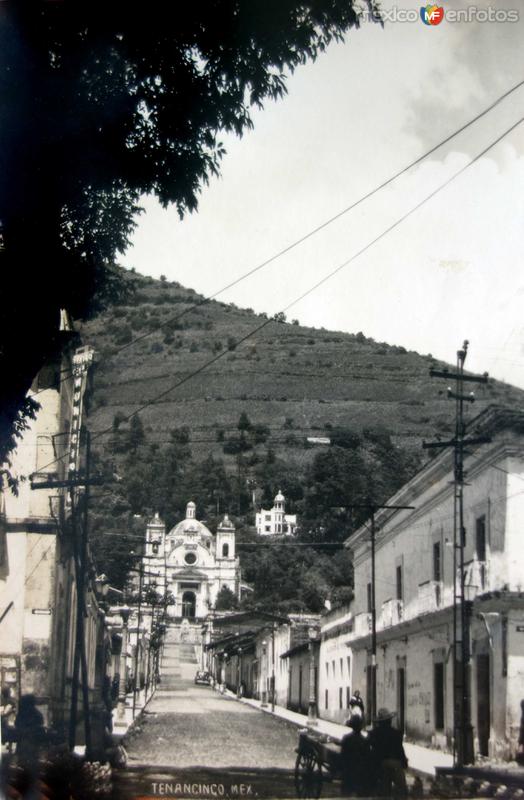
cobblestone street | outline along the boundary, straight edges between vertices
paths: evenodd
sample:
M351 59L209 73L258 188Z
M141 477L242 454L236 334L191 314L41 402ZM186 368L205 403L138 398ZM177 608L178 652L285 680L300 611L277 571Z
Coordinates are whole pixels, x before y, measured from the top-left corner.
M191 794L200 795L196 786L222 784L227 796L231 782L235 787L231 793L274 796L276 786L281 796L294 796L292 773L296 756L297 728L288 722L274 718L213 690L210 686L195 685L194 678L198 666L193 645L172 643L168 640L163 659L162 682L140 723L127 738L128 767L116 780L123 796L131 797L135 794L160 794L167 788L166 795L177 795L176 784L191 782L194 788Z

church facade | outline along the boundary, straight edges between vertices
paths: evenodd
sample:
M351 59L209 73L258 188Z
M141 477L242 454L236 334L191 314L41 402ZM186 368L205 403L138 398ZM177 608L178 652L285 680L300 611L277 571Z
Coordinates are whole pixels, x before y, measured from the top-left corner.
M226 514L214 534L196 518L196 505L190 501L186 508L186 517L168 532L158 514L148 523L143 564L144 586L156 585L157 591L162 595L166 592L172 596L173 602L167 609L170 617L176 620L202 620L215 605L218 593L226 585L238 598L240 590L240 566L235 551L235 527Z

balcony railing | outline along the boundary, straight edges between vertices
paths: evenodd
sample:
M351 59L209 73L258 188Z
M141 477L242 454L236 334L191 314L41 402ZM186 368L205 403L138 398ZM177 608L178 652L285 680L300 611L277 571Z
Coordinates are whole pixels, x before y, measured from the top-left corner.
M418 585L418 595L413 605L412 614L413 616L421 614L431 613L442 607L443 603L443 585L441 581L428 580Z
M384 628L396 625L403 621L403 601L395 598L396 599L390 599L383 603L379 620L379 627Z

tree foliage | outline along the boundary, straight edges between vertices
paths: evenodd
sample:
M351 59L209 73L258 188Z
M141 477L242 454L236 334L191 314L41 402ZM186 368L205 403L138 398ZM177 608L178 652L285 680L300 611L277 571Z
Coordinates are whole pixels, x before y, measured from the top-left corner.
M227 586L225 585L221 587L218 593L215 604L215 609L220 611L231 610L236 610L239 606L238 599L232 590Z
M9 297L0 320L0 369L8 378L1 403L0 462L9 447L9 438L26 392L41 365L60 345L57 329L60 308L67 308L74 317L82 316L122 290L122 281L113 265L118 254L126 251L143 194L155 194L163 205L174 204L180 215L195 210L202 186L217 172L225 150L219 138L222 130L240 135L251 126L250 108L285 94L285 74L319 53L359 21L351 0L219 0L215 2L159 3L147 8L127 3L47 2L30 3L6 0L0 16L0 175L1 264L3 297Z

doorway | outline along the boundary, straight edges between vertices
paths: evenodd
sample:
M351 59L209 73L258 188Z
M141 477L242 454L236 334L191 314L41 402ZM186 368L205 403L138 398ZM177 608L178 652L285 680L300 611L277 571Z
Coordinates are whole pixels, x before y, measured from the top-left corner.
M477 729L479 752L480 756L489 756L490 720L491 715L490 700L490 658L489 654L478 654L476 660L477 696Z
M403 733L405 732L406 693L406 687L405 668L400 666L397 670L397 704L398 726L399 730Z
M185 618L194 619L196 612L196 597L194 592L190 591L184 591L182 598L182 616Z
M444 715L445 711L444 692L445 683L444 662L436 662L434 665L434 704L435 726L435 731L442 731L444 728Z

